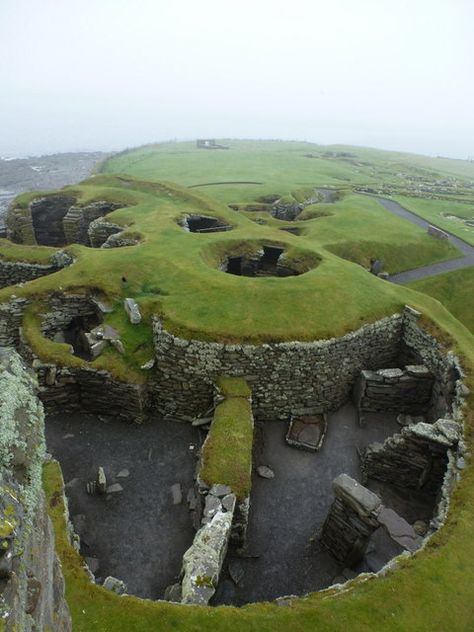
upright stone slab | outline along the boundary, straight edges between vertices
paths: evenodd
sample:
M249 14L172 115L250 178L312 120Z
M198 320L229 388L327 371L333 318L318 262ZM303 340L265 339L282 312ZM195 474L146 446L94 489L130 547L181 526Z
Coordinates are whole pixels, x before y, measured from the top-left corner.
M141 321L141 315L138 304L131 298L126 298L124 301L124 307L129 317L131 324L139 324Z
M370 536L379 525L377 517L381 507L381 499L375 494L346 474L341 474L333 482L333 489L335 498L323 527L320 539L322 545L329 550L336 559L346 566L351 567L362 559Z
M192 545L184 554L183 561L182 603L200 605L207 605L209 601L215 592L227 550L232 525L233 511L225 512L218 511L213 517L211 521L207 523L197 532Z

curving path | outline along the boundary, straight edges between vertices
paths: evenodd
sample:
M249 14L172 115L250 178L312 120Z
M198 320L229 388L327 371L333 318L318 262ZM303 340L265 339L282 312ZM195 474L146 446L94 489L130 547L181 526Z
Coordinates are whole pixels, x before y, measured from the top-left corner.
M389 280L395 283L402 284L438 274L472 266L474 266L474 247L458 237L440 227L445 232L449 233L449 241L463 253L463 256L455 259L443 262L432 264L397 274L389 277ZM375 199L387 210L402 218L427 230L430 225L437 225L427 221L403 207L398 203L392 200L375 196Z

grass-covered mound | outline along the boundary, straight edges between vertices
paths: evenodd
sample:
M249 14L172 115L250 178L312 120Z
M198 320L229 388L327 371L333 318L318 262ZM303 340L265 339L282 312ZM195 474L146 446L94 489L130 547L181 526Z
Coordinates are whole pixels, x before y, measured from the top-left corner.
M262 342L326 338L342 334L396 311L407 301L404 290L381 281L337 255L365 265L371 257L384 258L391 273L457 256L457 250L448 244L432 239L420 229L392 215L370 197L348 194L330 206L332 215L291 223L302 231L299 237L279 229L288 224L265 214L268 223L260 226L243 213L178 185L137 180L131 177L101 175L62 190L75 198L76 204L83 205L95 200L105 200L125 205L106 216L106 220L125 227L141 241L137 245L123 248L95 249L75 244L66 247L75 260L72 266L21 286L0 290L0 301L6 301L13 295L32 299L25 322L26 338L41 358L61 364L68 363L70 358L66 346L44 341L39 330L42 314L48 310L47 299L52 292L82 292L100 296L114 308L105 321L119 330L125 349L123 356L111 348L93 362L95 367L108 368L119 378L137 381L145 379L140 367L153 356L150 321L153 314L159 314L168 330L182 336L208 340ZM222 253L243 242L281 244L290 257L300 262L302 275L284 278L253 278L232 276L219 271ZM214 216L233 226L233 231L218 233L188 233L177 222L190 213ZM12 260L43 260L51 255L52 249L12 244L0 239L0 253ZM131 326L124 313L122 305L124 297L132 297L138 302L144 318L141 326ZM20 204L27 204L35 195L30 193L20 198ZM85 362L75 357L74 363Z

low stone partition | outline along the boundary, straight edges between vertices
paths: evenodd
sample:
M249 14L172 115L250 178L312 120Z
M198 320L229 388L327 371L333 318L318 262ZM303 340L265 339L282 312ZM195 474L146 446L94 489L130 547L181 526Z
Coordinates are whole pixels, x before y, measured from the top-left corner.
M15 262L0 260L0 288L2 288L30 281L40 277L54 273L63 268L71 264L74 260L67 253L60 251L52 256L50 264L41 264L21 262Z
M426 413L431 401L434 378L428 368L422 365L409 365L401 369L397 368L383 369L376 371L362 371L354 387L353 398L355 404L359 411L359 418L362 423L364 412L401 413L416 415L421 415Z
M321 532L320 540L324 547L328 549L337 560L349 567L360 561L364 554L370 536L379 525L377 517L382 505L379 497L346 474L341 474L333 482L333 489L335 498Z
M414 552L419 549L422 543L422 538L417 534L412 526L391 509L383 506L380 497L346 474L341 474L333 482L333 488L335 499L330 509L320 535L320 542L341 564L349 568L359 563L364 557L370 538L375 531L382 527L395 546L395 550Z
M197 532L192 545L185 553L183 557L182 603L200 605L206 605L214 594L217 587L219 577L226 554L230 537L233 517L233 510L218 509L214 514L212 518Z
M69 611L64 594L64 582L60 564L55 552L54 539L51 522L48 517L42 486L42 469L45 452L43 408L37 398L35 380L27 370L18 354L11 348L0 348L0 390L2 402L0 409L0 611L1 629L7 632L32 632L36 630L54 630L58 632L70 632L72 627Z
M241 547L245 545L250 503L250 495L252 475L252 458L254 425L251 392L244 379L238 378L220 377L216 383L216 406L210 429L202 447L197 479L198 491L205 500L203 516L206 521L206 506L210 495L215 487L228 489L235 497L235 503L231 537L233 543Z
M462 428L460 424L450 419L440 419L432 424L421 422L410 425L402 429L400 433L386 439L384 443L371 443L363 452L361 456L361 469L365 479L373 478L404 489L422 490L431 495L436 495L442 486L448 463L448 452L456 448L462 436Z

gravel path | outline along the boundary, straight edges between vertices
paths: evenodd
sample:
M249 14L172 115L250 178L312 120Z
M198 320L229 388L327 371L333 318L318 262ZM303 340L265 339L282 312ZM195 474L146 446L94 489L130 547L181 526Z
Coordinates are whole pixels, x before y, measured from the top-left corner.
M425 266L391 276L389 280L398 284L402 284L438 274L472 266L474 266L474 247L442 228L443 232L448 232L449 236L449 241L462 252L464 256L451 260ZM387 210L408 221L427 230L430 225L437 225L427 221L406 209L396 202L385 198L376 197L377 201Z

